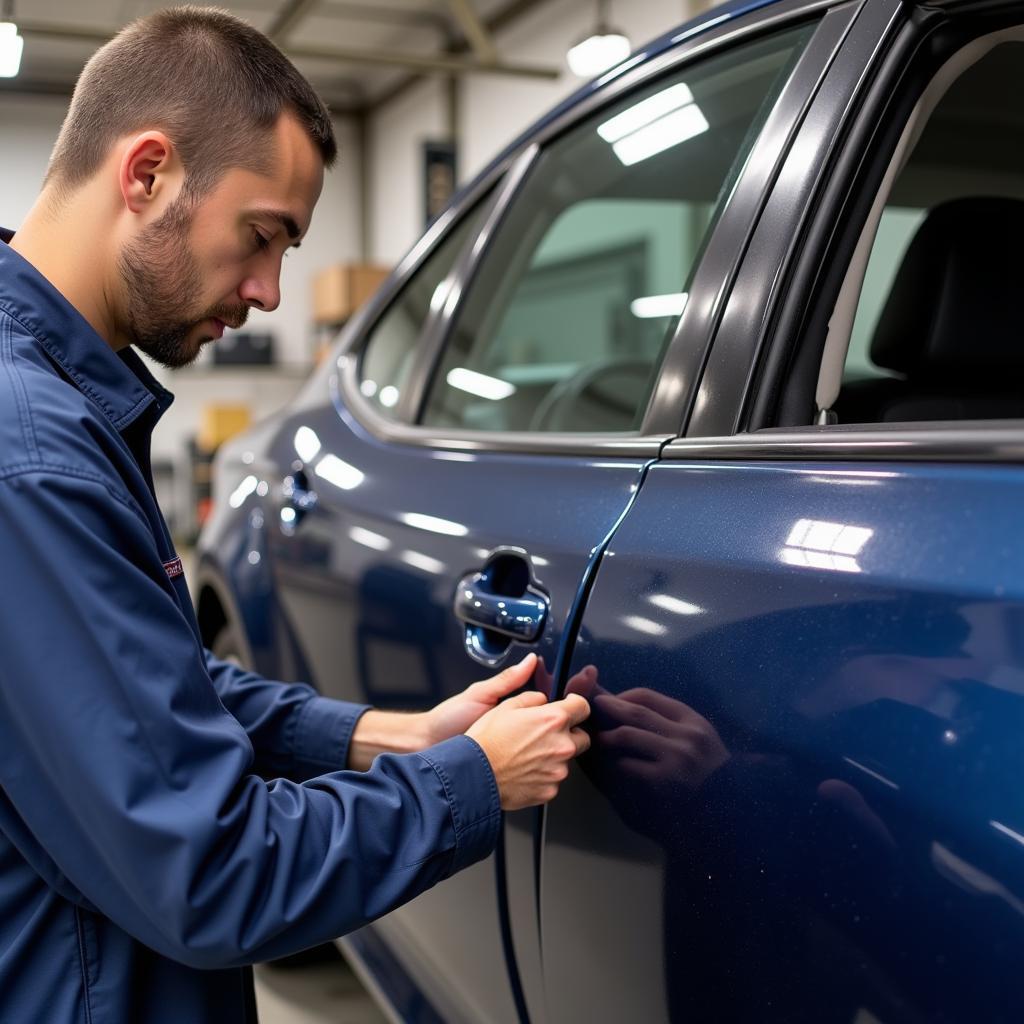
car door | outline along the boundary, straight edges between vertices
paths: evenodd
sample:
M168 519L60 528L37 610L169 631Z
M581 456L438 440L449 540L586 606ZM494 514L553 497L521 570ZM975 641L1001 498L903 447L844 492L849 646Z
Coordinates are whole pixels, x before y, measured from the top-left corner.
M1024 803L1019 786L1024 715L1024 550L1022 546L1024 411L1015 382L1024 354L1002 339L1014 336L1024 164L1019 108L1021 6L916 9L871 2L857 18L779 173L725 307L684 438L667 445L607 546L589 594L563 684L592 699L592 747L545 816L540 911L546 1019L620 1020L631 1003L642 1020L869 1022L1020 1020L1023 1009L1018 967L1024 931Z
M710 304L695 274L699 255L742 233L814 82L843 34L841 24L817 38L813 19L789 17L720 27L712 36L745 41L741 60L733 46L693 67L691 56L709 42L702 37L626 74L546 126L512 159L501 181L480 184L425 248L429 251L399 279L384 309L357 332L338 361L331 402L311 390L277 433L272 461L291 468L280 491L280 521L267 548L283 615L314 681L323 692L405 709L427 707L535 649L542 660L538 686L554 678L596 553L637 492L644 470L670 437L689 392L679 361L695 359L711 325L698 313ZM528 1013L511 934L524 926L536 937L535 814L510 815L498 857L460 874L350 940L363 957L396 963L436 1014L446 1021L512 1021ZM686 340L678 338L680 311L692 304ZM414 999L401 1011L414 1018L427 1012Z

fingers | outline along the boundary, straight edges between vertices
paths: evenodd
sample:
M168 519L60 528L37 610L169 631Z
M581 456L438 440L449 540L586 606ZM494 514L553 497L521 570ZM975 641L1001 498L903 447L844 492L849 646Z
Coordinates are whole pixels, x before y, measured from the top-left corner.
M683 721L692 715L698 714L690 706L649 688L638 687L620 693L619 696L622 700L641 705L665 717L675 721Z
M538 707L547 703L547 699L544 694L534 690L530 690L509 698L500 705L500 709L517 708L525 708Z
M606 753L617 758L630 757L652 761L656 760L660 753L667 753L671 748L670 743L646 730L630 725L622 725L599 736L598 746L601 753Z
M628 724L649 732L658 732L664 727L668 727L668 722L664 716L644 705L611 695L600 695L595 698L595 707L604 720L609 720L614 725Z
M585 698L578 694L569 694L560 702L567 715L569 727L577 726L588 718L591 712L590 704Z
M604 692L598 685L598 672L596 667L592 665L587 665L569 679L565 688L565 694L579 694L590 701L597 692Z
M520 662L508 667L490 679L482 681L474 685L484 690L490 698L496 701L528 684L534 673L537 663L537 655L531 651Z
M574 742L576 749L574 756L578 757L587 751L591 745L591 738L582 728L572 728L569 732L569 736Z

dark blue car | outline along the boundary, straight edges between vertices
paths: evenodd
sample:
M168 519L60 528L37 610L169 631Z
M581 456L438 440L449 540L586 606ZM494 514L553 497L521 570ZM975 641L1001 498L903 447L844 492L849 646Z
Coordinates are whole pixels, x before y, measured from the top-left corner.
M325 694L398 708L426 707L534 649L544 662L536 683L556 695L573 688L591 697L593 747L547 810L507 815L497 854L344 941L402 1020L464 1022L770 1021L851 1024L1024 1020L1024 4L967 0L778 2L722 6L654 43L580 92L511 146L423 236L291 407L221 451L215 513L201 541L198 608L208 643L274 677L309 679Z

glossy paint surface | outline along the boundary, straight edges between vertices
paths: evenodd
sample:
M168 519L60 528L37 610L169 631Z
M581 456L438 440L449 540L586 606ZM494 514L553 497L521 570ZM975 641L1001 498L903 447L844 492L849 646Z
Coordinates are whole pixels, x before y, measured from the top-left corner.
M383 443L366 434L343 409L341 417L326 393L320 406L312 403L280 423L265 453L275 474L262 501L256 489L242 501L237 513L262 520L261 561L287 634L293 637L313 683L326 695L404 709L426 708L536 649L545 664L540 680L553 671L567 617L594 547L603 541L634 493L642 462L438 452ZM493 861L460 874L391 916L379 927L433 1005L443 1006L446 1020L516 1020L513 990L506 966ZM531 587L539 587L549 600L543 630L534 645L513 641L506 656L488 670L466 655L466 624L455 615L458 580L483 568L496 550L511 548L532 568ZM533 906L533 857L524 866L527 904ZM532 850L532 818L521 827L526 850ZM304 501L295 502L295 481L299 482Z
M1024 589L1024 468L735 463L660 463L650 470L630 513L613 538L587 607L568 682L594 697L593 748L547 815L540 901L548 1020L619 1021L628 1006L635 1020L1014 1021L1024 1018L1019 966L1024 940ZM614 964L629 986L593 985L594 971Z

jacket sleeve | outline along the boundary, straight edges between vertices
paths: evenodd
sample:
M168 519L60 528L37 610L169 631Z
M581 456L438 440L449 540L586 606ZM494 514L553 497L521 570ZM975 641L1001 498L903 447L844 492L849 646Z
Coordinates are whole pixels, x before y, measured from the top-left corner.
M357 928L493 851L501 818L497 788L484 753L469 737L456 737L417 755L381 755L367 773L335 772L300 783L279 779L269 784L253 773L253 748L245 731L219 700L194 633L176 601L142 511L108 481L82 473L23 470L0 479L0 788L30 837L42 877L60 876L88 902L141 942L180 962L210 969L277 957Z
M349 743L359 718L370 707L319 696L313 688L305 684L276 682L217 658L210 651L204 650L205 665L219 697L226 708L244 729L254 749L256 771L265 776L284 776L300 782L322 773L344 769L347 763Z

